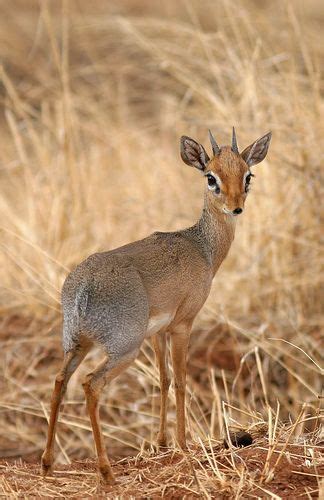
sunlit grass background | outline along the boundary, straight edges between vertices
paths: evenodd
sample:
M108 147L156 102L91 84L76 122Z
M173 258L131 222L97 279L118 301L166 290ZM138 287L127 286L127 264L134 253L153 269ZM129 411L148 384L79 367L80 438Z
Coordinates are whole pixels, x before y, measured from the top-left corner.
M253 170L256 175L244 215L239 219L235 241L229 256L216 276L209 300L196 320L189 357L188 414L192 438L220 435L224 414L222 401L235 407L226 413L229 424L260 423L279 408L280 419L292 421L302 414L310 419L299 426L299 433L309 430L317 419L322 388L321 365L323 361L323 255L321 251L323 204L323 82L322 78L324 5L320 0L299 1L205 0L151 2L147 0L42 2L14 0L1 3L0 32L1 79L0 164L1 287L0 424L6 431L0 441L1 456L39 455L46 432L46 416L53 380L61 362L60 331L60 289L67 272L92 252L110 249L158 230L172 230L190 225L198 218L203 202L203 178L179 160L179 136L186 133L209 147L206 129L211 128L219 144L230 143L231 127L235 124L241 149L271 129L274 135L267 160ZM134 366L104 391L102 411L111 456L141 449L144 440L151 442L157 429L158 376L149 343ZM94 352L71 380L60 428L60 461L92 455L92 439L80 381L99 359ZM174 402L171 390L170 421L171 436L174 428Z

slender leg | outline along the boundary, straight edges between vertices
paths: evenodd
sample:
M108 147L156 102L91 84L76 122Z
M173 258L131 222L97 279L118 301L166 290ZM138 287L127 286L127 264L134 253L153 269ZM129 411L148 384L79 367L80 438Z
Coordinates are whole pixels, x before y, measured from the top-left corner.
M54 447L56 430L59 411L62 400L66 391L66 388L69 380L72 375L84 358L89 350L89 347L82 347L78 346L75 350L66 354L62 367L55 380L55 384L51 400L50 418L49 422L46 446L41 461L42 474L45 476L51 472L54 460Z
M167 446L166 426L167 424L167 414L168 392L170 384L170 380L168 371L167 356L167 342L166 333L161 333L163 334L158 334L153 337L152 342L155 353L157 363L159 367L160 377L160 423L159 432L157 438L157 442L158 446L165 447Z
M87 407L92 427L93 433L98 459L98 465L101 476L105 483L114 484L115 480L107 454L105 447L100 421L99 408L99 402L100 394L106 383L109 382L118 375L130 365L139 352L137 351L114 364L110 362L108 357L91 373L87 375L85 382L83 384L86 400Z
M176 435L178 444L182 449L186 449L186 434L185 436L186 427L185 400L186 378L186 372L187 354L190 335L190 326L186 325L179 325L171 334L171 349L174 377L174 383L176 399Z

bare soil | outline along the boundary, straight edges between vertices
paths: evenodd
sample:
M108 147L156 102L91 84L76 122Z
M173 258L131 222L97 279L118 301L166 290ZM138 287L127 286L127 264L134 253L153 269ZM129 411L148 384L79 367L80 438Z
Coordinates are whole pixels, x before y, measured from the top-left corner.
M240 498L319 498L320 480L324 475L324 466L323 459L324 445L311 446L287 445L284 450L282 445L277 445L267 463L268 447L266 439L260 439L245 449L225 450L223 444L219 443L211 449L206 445L207 453L198 445L191 445L188 453L168 449L164 452L145 452L140 455L113 461L113 469L117 478L117 484L113 486L102 485L98 478L94 460L73 461L70 465L56 464L53 476L43 479L40 474L39 459L32 455L25 460L0 460L0 495L4 497L81 498L91 497L122 498L234 498L236 493L240 492Z

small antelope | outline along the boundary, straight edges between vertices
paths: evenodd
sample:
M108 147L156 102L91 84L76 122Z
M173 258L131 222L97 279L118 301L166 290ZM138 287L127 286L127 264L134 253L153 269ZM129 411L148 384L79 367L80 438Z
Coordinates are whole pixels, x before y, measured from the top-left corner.
M185 413L186 358L191 328L197 314L208 297L214 276L228 252L234 237L236 216L242 213L252 176L250 168L265 159L271 138L271 131L257 140L239 154L235 132L233 127L232 146L219 147L209 130L213 154L211 160L203 146L187 136L181 136L181 158L188 165L196 168L206 177L205 202L201 217L196 224L186 229L173 232L156 232L146 238L107 252L93 254L80 264L68 276L62 289L64 363L56 378L51 403L51 409L46 448L42 456L42 472L45 477L52 469L54 458L54 442L59 409L70 377L82 361L93 344L100 345L106 357L92 373L88 374L83 384L88 412L90 417L98 458L99 470L104 481L113 485L114 478L104 444L99 417L99 397L104 386L129 366L137 356L143 340L151 336L160 372L161 404L160 409L160 425L157 440L159 446L167 446L167 396L170 383L166 359L166 332L170 333L172 358L175 382L176 408L176 436L178 444L182 449L186 449Z

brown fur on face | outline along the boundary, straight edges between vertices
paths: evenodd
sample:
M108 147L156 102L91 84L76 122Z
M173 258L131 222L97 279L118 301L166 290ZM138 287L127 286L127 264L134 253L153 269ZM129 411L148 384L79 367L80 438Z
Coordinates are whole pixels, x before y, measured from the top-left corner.
M210 172L216 175L220 181L219 186L221 190L221 194L217 194L213 191L207 190L208 203L212 207L214 207L223 211L233 212L236 208L240 208L243 210L246 197L244 178L249 171L249 167L239 154L233 152L230 146L221 147L221 150L219 154L213 157L206 167L206 173Z
M210 177L206 193L207 208L213 213L220 212L230 215L237 215L242 212L248 189L246 189L246 178L250 168L259 163L264 159L267 153L271 138L271 132L269 132L252 143L239 154L237 143L235 130L233 127L232 138L232 146L219 147L210 130L209 135L214 156L210 159L204 147L193 139L187 136L182 136L180 140L180 152L182 160L188 165L196 168L202 172L205 176Z

